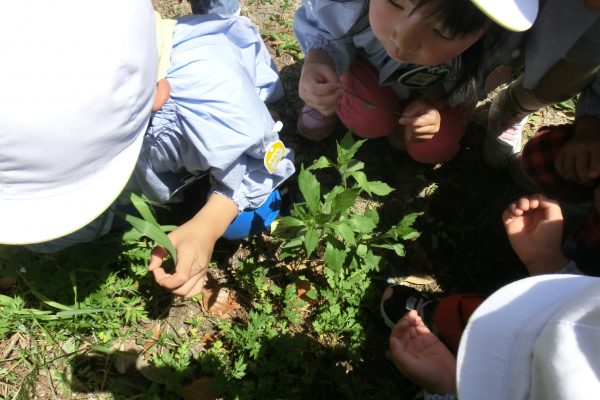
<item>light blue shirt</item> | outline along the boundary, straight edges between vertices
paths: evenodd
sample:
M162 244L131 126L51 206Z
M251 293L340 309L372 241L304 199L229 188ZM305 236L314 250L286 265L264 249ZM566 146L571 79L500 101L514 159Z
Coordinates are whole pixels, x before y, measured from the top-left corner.
M212 184L211 192L217 192L231 198L240 210L257 208L264 202L271 192L295 171L291 151L287 151L272 174L264 167L264 157L269 145L280 138L274 130L275 123L264 102L277 100L284 94L275 66L254 25L244 17L221 18L215 15L189 15L178 20L174 33L170 67L166 77L171 87L170 97L165 105L153 115L133 176L128 189L142 192L150 199L161 203L180 201L179 189L192 179L208 171Z

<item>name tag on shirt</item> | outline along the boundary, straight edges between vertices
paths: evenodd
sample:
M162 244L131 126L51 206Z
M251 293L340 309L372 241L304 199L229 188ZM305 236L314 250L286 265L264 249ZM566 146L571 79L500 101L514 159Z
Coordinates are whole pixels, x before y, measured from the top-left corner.
M266 152L264 158L264 165L267 170L272 174L275 170L277 166L285 154L285 146L281 140L276 140L278 141L273 142L267 147Z
M434 67L421 66L404 73L397 79L398 83L406 87L413 89L422 89L432 87L438 85L448 76L450 69L445 65L442 65Z

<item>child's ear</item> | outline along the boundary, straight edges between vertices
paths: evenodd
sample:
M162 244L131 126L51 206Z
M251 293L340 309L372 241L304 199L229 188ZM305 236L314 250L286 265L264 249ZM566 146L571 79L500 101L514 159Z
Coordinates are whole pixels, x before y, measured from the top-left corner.
M168 99L170 95L170 85L166 79L162 79L157 82L155 92L155 97L154 102L152 108L152 112L156 112L165 104Z

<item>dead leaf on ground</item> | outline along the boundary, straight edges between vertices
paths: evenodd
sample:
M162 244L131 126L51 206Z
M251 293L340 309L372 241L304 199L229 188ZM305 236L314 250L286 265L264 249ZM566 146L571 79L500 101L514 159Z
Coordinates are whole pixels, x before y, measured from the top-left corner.
M210 377L203 377L193 381L187 386L183 387L181 395L184 400L216 400L222 397L213 389L212 380Z
M158 322L154 323L151 329L152 333L152 336L143 344L143 348L145 352L146 351L153 346L160 337L160 336L162 332L162 324Z
M406 277L401 280L402 283L408 283L414 285L427 285L435 283L435 279L430 275L424 274L421 274L417 275L413 275Z
M201 344L207 346L205 345L209 345L216 341L218 337L217 333L213 331L214 332L206 332L202 337L199 342Z
M310 282L306 280L300 279L296 279L295 283L296 287L297 296L306 302L310 303L314 301L314 300L310 298L307 294L311 289L312 291L312 286Z
M222 318L227 318L232 311L241 308L240 304L237 303L235 294L224 288L215 286L203 288L201 305L205 313Z

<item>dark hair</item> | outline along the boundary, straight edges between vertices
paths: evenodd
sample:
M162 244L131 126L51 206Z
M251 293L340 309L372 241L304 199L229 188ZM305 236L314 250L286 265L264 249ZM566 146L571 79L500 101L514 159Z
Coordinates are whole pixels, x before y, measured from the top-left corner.
M488 26L488 30L480 39L458 56L462 67L454 90L465 89L460 87L471 84L483 59L502 39L508 32L495 23L475 6L471 0L419 0L415 8L424 10L427 16L440 21L444 30L453 37L463 37L476 32ZM359 17L345 36L351 37L369 28L369 19L368 15L369 5L369 0L365 0ZM342 2L349 0L336 0Z

